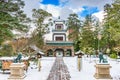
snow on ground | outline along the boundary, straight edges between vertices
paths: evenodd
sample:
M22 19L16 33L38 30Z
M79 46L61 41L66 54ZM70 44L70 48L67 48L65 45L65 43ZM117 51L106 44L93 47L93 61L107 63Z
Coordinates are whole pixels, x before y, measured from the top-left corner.
M81 71L78 71L77 64L77 57L72 57L74 58L69 57L65 57L64 60L64 61L67 65L70 72L71 78L71 80L95 80L94 76L95 72L95 68L94 65L99 62L98 58L87 58L83 57L82 60L82 66ZM108 57L108 64L109 62L112 68L110 68L110 73L113 79L114 80L120 80L120 62L118 62L115 60L109 59ZM105 78L104 80L106 80Z
M82 66L81 71L78 71L77 66L77 57L64 57L63 59L67 66L71 76L71 79L69 80L95 80L94 76L95 72L95 68L94 65L96 64L95 61L98 61L98 58L87 58L83 57L82 60ZM36 69L36 67L31 61L30 67L29 67L27 72L25 72L26 75L25 80L46 80L48 76L50 71L55 59L55 57L42 57L41 61L42 67L40 72L39 72L37 67ZM120 79L118 79L120 76L120 62L115 61L117 60L108 59L110 64L113 67L110 69L110 73L113 78L113 80L120 80ZM1 70L0 72L0 80L7 80L7 78L8 78L10 74L3 74ZM30 68L33 67L33 69Z
M77 58L76 57L70 58L72 57L66 57L65 56L64 61L68 67L69 71L70 71L71 79L72 80L94 80L94 77L93 76L95 72L94 65L95 63L92 62L90 63L89 59L82 59L83 63L82 61L82 66L80 71L78 71L77 64Z
M31 61L30 67L29 67L27 72L25 72L26 75L25 80L46 80L48 76L50 71L55 59L55 57L50 58L52 57L43 57L41 60L42 67L40 72L39 70L38 72L38 68L36 68L37 66L32 62ZM7 78L8 78L10 74L4 74L3 73L0 69L0 80L7 80ZM9 72L7 71L5 71L5 73ZM32 66L33 69L31 69Z
M42 59L41 58L41 63L42 65L41 70L39 73L38 69L33 68L33 69L30 68L33 67L32 63L31 66L32 67L29 67L28 73L26 73L27 77L26 76L25 80L46 80L48 76L52 66L54 62L55 58L53 58L47 57L49 58L45 57Z

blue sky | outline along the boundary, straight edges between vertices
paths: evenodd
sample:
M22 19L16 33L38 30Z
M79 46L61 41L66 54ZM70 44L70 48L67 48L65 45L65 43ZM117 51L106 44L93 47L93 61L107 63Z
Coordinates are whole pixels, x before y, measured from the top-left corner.
M98 8L96 7L90 7L86 5L81 7L84 9L83 11L78 13L81 17L85 17L86 15L91 14L98 12L99 12ZM60 1L58 0L43 0L41 3L41 4L48 5L48 4L58 6L60 5ZM61 4L63 6L69 1L66 1Z
M59 16L64 19L66 19L69 15L69 14L73 13L77 13L80 17L81 19L81 17L84 18L87 14L91 14L94 15L100 19L103 19L104 18L103 13L104 15L104 5L107 3L112 3L113 0L22 0L26 2L25 3L24 11L27 15L27 16L32 18L32 9L38 9L40 8L47 11L52 14L54 18L57 18Z
M44 0L40 3L47 5L48 4L56 5L56 6L60 5L59 2L59 0Z
M80 16L85 17L86 15L90 15L94 13L99 12L98 8L97 7L93 7L83 6L84 10L80 13Z
M22 0L25 2L25 6L23 10L24 10L25 14L27 14L28 17L32 18L32 9L40 9L40 8L47 11L52 14L53 18L58 18L59 15L62 19L67 19L69 15L70 14L74 12L78 14L80 17L80 18L84 19L84 18L87 14L91 14L95 16L101 21L104 19L104 12L103 8L106 3L112 3L113 0ZM35 30L34 29L34 27L30 29L32 30L31 31ZM34 26L33 24L30 25Z

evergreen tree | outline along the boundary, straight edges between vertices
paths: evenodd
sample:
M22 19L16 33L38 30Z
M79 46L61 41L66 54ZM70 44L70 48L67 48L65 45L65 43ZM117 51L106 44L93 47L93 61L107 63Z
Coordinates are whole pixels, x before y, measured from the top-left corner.
M79 45L80 47L80 42L79 38L80 34L81 23L77 14L70 14L68 18L67 25L68 23L68 31L70 31L68 36L71 41L71 38L74 42L74 46L76 52L77 51L80 49Z
M87 53L91 53L91 49L92 51L95 46L94 44L96 42L94 41L95 35L93 29L93 24L92 26L93 22L93 19L91 15L87 15L85 18L85 20L83 24L82 32L80 33L82 33L81 38L81 45L80 43L81 50L82 50Z
M31 20L28 18L26 18L26 16L21 9L23 8L25 4L24 3L22 0L8 0L6 3L6 0L2 0L1 2L0 0L0 44L4 41L8 39L10 39L14 36L12 32L12 30L23 31L27 31L28 29L28 27L26 23L27 23Z
M43 36L46 32L47 34L48 28L48 24L45 24L44 21L45 19L53 15L51 15L51 14L46 11L45 11L41 9L35 10L37 9L33 9L33 21L35 24L36 28L33 32L32 37L32 39L36 45L40 48L42 48L44 44L44 43L43 39L44 41Z
M109 46L111 48L115 46L116 46L120 45L120 14L119 16L120 12L120 0L115 0L113 4L107 4L104 6L104 10L106 13L105 18L105 22L104 20L105 24L105 33L106 31L105 36L108 41L108 43L107 43Z

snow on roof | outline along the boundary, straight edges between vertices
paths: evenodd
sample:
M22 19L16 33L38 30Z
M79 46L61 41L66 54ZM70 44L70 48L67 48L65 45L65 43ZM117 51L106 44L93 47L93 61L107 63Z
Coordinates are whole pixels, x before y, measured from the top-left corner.
M84 54L84 52L80 50L76 52L75 53L75 54L79 54L80 53Z
M16 59L16 57L0 57L0 60L12 60ZM22 57L22 60L28 60L30 58L28 57Z
M37 52L37 53L44 54L42 51L43 50L41 50L35 45L30 45L30 49L31 48Z

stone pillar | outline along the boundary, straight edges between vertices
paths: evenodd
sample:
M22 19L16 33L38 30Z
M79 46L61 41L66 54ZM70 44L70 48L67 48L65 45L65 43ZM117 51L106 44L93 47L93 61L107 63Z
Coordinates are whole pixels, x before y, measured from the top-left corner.
M42 70L41 69L41 58L39 58L38 61L38 71Z
M78 66L78 70L80 71L82 67L82 56L79 55L78 58L78 64L77 62Z
M96 71L94 77L97 79L95 80L102 79L112 80L112 78L110 74L110 68L111 68L110 64L96 64L95 67L96 67Z
M72 46L71 51L72 49L72 55L74 58L74 48Z
M67 49L66 48L62 50L64 50L64 55L65 57L67 53Z
M8 79L9 80L24 80L25 76L24 71L25 66L24 63L12 63L10 66L10 75Z
M53 55L55 58L56 56L56 52L54 50Z

